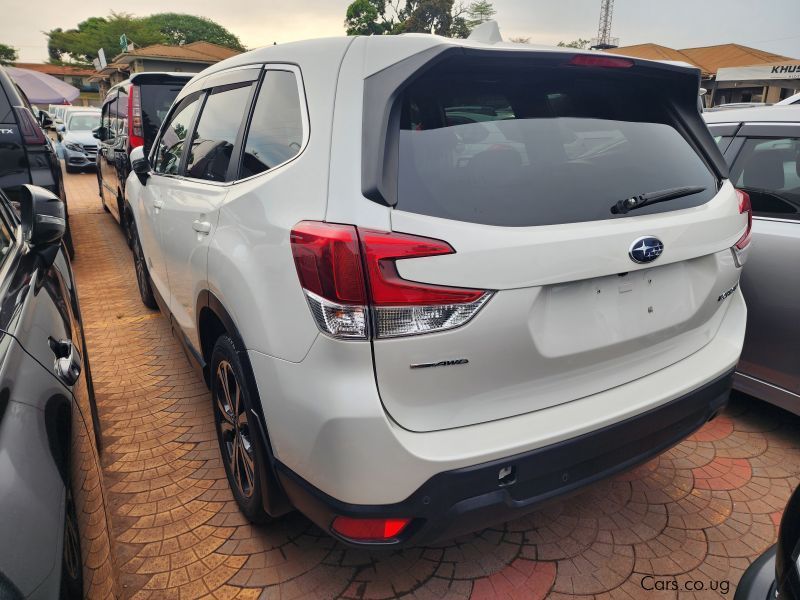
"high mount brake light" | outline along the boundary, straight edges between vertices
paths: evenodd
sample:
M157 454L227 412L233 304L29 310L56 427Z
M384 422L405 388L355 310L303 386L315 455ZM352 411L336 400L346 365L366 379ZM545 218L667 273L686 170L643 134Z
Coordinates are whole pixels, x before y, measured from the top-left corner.
M739 250L743 250L750 242L752 238L752 217L753 219L751 201L748 193L741 190L736 190L738 198L740 214L747 214L747 225L744 233L734 246Z
M613 57L602 55L578 54L571 58L567 64L575 66L609 68L630 68L634 66L633 60L619 57Z
M455 253L450 245L439 240L405 234L364 229L360 230L353 226L315 222L301 222L291 231L291 246L299 278L318 326L324 332L335 337L354 339L368 339L370 332L369 322L373 324L376 339L435 332L455 328L468 322L491 296L491 292L408 281L401 278L396 267L396 260L434 256Z

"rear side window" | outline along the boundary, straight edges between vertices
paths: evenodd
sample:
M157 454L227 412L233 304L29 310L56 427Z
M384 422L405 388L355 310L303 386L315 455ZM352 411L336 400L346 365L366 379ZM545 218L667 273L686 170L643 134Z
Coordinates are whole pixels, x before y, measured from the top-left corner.
M164 129L158 144L154 164L154 171L166 175L174 175L178 173L184 146L192 121L201 97L200 95L184 99L174 113L169 123Z
M670 112L652 87L598 74L577 73L568 69L528 69L523 72L496 62L492 69L484 65L473 69L436 67L408 88L401 101L397 209L436 217L498 226L531 226L581 222L657 213L701 205L717 193L717 180L705 162L672 124ZM624 198L673 188L703 186L704 191L620 215L611 214L611 207Z
M291 159L301 150L303 139L303 130L302 111L297 79L293 72L287 71L271 70L266 73L255 106L244 149L240 177L245 178L263 172Z
M731 179L737 187L749 193L754 213L760 216L800 220L800 138L794 137L773 139L747 139L737 157L731 169Z
M186 168L186 176L191 178L222 182L228 180L227 173L239 129L248 107L248 100L251 92L252 84L237 87L216 90L207 97L193 135Z
M168 114L173 102L183 87L184 83L164 83L147 83L139 84L142 110L143 134L145 142L145 152L148 152L157 134L159 128Z

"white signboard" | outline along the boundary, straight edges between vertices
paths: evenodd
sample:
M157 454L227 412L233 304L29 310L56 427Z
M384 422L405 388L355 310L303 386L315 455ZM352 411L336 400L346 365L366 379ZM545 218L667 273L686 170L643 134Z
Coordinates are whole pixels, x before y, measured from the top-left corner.
M717 72L716 79L718 82L727 81L746 81L800 79L800 62L789 62L764 65L757 65L742 67L738 67L720 68Z

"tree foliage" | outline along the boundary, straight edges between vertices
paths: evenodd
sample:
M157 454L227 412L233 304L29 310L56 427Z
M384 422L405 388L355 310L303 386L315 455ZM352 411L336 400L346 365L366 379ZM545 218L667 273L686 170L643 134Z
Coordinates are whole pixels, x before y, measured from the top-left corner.
M562 47L566 47L580 49L587 49L591 42L590 40L581 38L566 43L562 41L558 42L557 46Z
M51 62L58 62L67 57L73 61L89 63L98 56L98 49L103 47L107 60L121 52L119 41L121 35L125 34L129 42L141 47L154 44L176 45L198 41L207 41L238 50L245 50L237 37L221 26L205 18L175 13L164 13L143 17L135 17L129 14L112 12L108 17L92 17L79 23L76 29L65 30L58 28L47 32L48 42L48 50Z
M451 37L467 37L475 26L490 19L495 13L492 3L485 0L478 0L467 6L453 0L368 0L354 0L346 9L345 26L348 35L373 35L411 33L431 33Z
M18 53L15 47L0 43L0 65L8 65L12 64L17 61L18 57Z
M529 37L521 36L517 36L515 37L511 37L510 36L509 41L513 43L530 44L531 38Z

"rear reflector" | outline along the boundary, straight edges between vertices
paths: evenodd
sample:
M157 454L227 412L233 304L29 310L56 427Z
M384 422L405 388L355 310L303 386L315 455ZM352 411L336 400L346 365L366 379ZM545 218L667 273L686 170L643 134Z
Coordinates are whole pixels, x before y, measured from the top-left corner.
M735 247L739 250L743 250L750 242L752 238L752 210L751 201L748 193L741 190L736 190L739 203L739 210L740 214L747 214L747 224L745 232L740 239L736 242Z
M624 58L601 55L580 54L573 57L567 64L577 66L607 68L630 68L634 66L633 60Z
M291 231L291 246L299 279L316 322L321 331L338 338L365 339L369 338L371 314L375 337L382 338L421 334L442 331L463 325L473 317L493 294L485 290L450 287L410 281L401 278L396 267L396 260L437 256L455 253L453 248L444 241L405 234L364 229L358 230L355 226L313 222L301 222Z
M405 529L411 520L406 518L376 519L363 519L339 516L334 519L332 526L333 531L346 539L359 542L385 542L394 541Z

